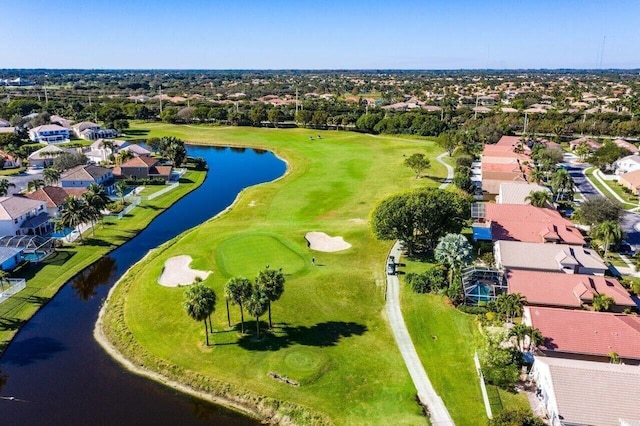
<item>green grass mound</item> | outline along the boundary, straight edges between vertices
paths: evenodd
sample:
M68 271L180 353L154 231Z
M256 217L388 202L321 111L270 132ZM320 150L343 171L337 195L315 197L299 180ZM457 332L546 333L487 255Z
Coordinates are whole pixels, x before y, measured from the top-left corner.
M248 270L257 272L268 266L278 268L282 267L285 274L293 274L305 268L307 262L303 254L296 250L294 246L275 235L250 233L232 237L221 243L217 250L217 262L224 276L231 277L242 275L246 275Z

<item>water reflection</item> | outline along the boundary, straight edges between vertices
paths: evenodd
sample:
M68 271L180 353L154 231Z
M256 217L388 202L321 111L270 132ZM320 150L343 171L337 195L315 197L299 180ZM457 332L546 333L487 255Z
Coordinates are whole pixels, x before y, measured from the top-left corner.
M71 287L74 289L75 293L81 300L86 301L97 294L95 289L100 286L107 284L111 276L114 275L117 270L116 260L109 256L102 258L90 266L81 273L76 276L71 282Z

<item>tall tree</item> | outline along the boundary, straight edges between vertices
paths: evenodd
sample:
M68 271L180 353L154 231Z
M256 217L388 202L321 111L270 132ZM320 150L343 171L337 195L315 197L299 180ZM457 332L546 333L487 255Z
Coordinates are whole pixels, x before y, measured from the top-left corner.
M615 305L614 299L610 296L603 293L601 294L594 295L592 304L595 311L604 312L610 311Z
M60 178L61 174L59 170L52 167L47 167L43 172L43 178L44 182L48 185L52 185L58 182Z
M516 337L517 345L520 351L524 352L531 349L536 347L544 341L544 337L538 329L528 326L524 324L515 324L509 331L509 337Z
M470 216L470 199L468 195L464 195L454 192L431 188L427 188L393 195L381 201L374 209L371 214L370 223L374 235L381 240L388 240L399 239L405 242L411 255L419 247L432 248L440 237L448 233L459 233L464 227Z
M241 333L244 334L244 317L243 306L250 298L253 291L253 287L250 280L242 277L234 277L226 283L224 291L226 299L239 306L241 314Z
M552 203L553 199L551 192L547 190L542 190L538 191L531 191L529 195L525 197L525 201L529 201L532 206L537 207L543 208L547 207Z
M27 185L27 191L29 192L33 192L38 190L44 187L45 186L45 182L43 180L39 179L34 179L30 181L29 181Z
M0 178L0 196L6 196L10 187L15 187L16 185L5 178Z
M88 211L85 204L83 203L77 198L73 196L70 196L65 199L62 206L60 220L60 224L64 227L74 229L84 223L86 223L89 218ZM79 228L78 230L81 242L83 242L82 232Z
M246 306L248 311L256 320L257 338L260 339L260 333L259 318L267 311L269 303L269 299L260 286L253 286L253 290L251 295L246 302Z
M576 220L584 224L592 226L605 221L613 221L617 223L620 223L623 210L622 205L605 197L598 197L585 200L580 206L576 212Z
M117 181L115 185L115 190L116 194L120 197L121 201L121 202L124 206L124 196L126 193L127 186L124 181Z
M435 249L434 254L436 261L446 265L449 269L449 284L451 285L456 274L462 266L470 263L473 259L472 248L469 242L463 235L450 233L442 237L439 241Z
M619 224L613 221L605 221L596 225L591 228L591 237L602 241L604 248L604 257L606 257L610 245L619 242L622 238L623 233L622 229Z
M416 180L418 179L423 171L431 167L430 161L424 154L420 153L414 153L409 157L404 160L404 165L410 168L414 171Z
M498 296L493 303L497 312L505 316L507 320L507 322L511 322L512 318L521 316L523 310L525 299L521 294L517 293L511 293L507 294L505 293Z
M573 200L574 190L573 192L574 183L573 179L567 170L563 169L557 169L553 174L551 180L551 186L555 196L556 196L556 199L563 200Z
M194 284L187 289L184 295L185 299L183 303L183 306L188 316L197 321L204 321L206 345L209 346L209 337L208 339L209 331L207 321L210 313L207 308L205 300L202 295L203 289L205 287L203 283L199 282Z
M271 303L278 300L282 295L284 291L285 278L283 272L273 269L267 269L260 271L256 279L256 286L261 287L268 300L268 308L269 328L272 328Z
M436 138L436 144L441 148L448 152L449 157L451 157L453 153L459 144L459 139L454 132L443 132Z

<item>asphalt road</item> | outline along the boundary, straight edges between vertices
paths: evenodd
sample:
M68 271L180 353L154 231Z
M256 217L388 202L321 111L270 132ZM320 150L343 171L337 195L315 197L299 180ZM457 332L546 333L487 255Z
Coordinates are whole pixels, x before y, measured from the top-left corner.
M588 199L603 197L590 182L582 172L591 166L587 164L574 162L577 158L571 154L565 154L563 165L567 168L574 181L575 186L578 192ZM626 211L623 215L621 225L625 235L625 240L631 245L634 250L640 249L640 213Z
M5 177L9 180L9 182L15 184L15 187L9 187L8 193L9 195L19 193L26 189L29 182L35 179L42 179L42 172L40 172L36 174L29 174L25 173L18 175L9 176Z

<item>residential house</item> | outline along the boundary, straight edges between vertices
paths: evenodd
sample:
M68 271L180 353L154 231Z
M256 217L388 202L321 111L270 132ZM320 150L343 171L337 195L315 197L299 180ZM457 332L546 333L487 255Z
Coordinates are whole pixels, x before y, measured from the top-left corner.
M546 411L550 426L588 425L593 426L627 426L638 425L640 421L639 397L640 393L640 368L636 365L629 365L544 357L536 357L531 374L536 384L536 394Z
M161 165L158 159L148 156L143 155L138 157L135 157L114 168L114 176L125 179L135 179L158 178L164 179L166 182L170 179L172 171L172 166L168 165Z
M23 248L7 247L0 247L0 270L5 271L10 271L16 268L20 263L23 260L24 250Z
M473 225L475 240L508 241L517 241L535 243L558 243L584 246L586 242L580 231L574 226L572 222L562 217L557 211L523 204L499 204L487 203L484 207L484 217L478 217ZM482 228L481 232L476 232L477 228ZM490 231L488 236L486 229Z
M48 144L52 144L64 142L69 142L70 138L69 130L57 124L49 124L47 125L42 125L34 128L29 131L29 138L34 142Z
M619 175L635 171L640 169L640 155L636 154L626 156L617 160L614 164L616 170L615 173Z
M45 202L47 211L50 217L58 218L60 213L61 208L68 196L80 197L86 190L86 188L64 188L57 186L46 186L30 193L24 194L25 197L31 199Z
M622 174L618 178L618 183L624 187L630 190L633 194L638 195L640 192L640 169Z
M525 306L523 313L523 323L539 330L544 338L544 342L537 349L544 355L550 357L569 358L583 360L609 362L611 353L616 353L622 362L638 365L640 361L640 317L628 314L529 306Z
M11 123L7 120L0 118L0 128L6 127L10 127L11 125Z
M123 151L130 151L135 156L146 155L150 155L151 151L139 145L133 144L127 141L120 140L98 139L90 146L89 151L84 153L91 162L97 163L109 161L110 156Z
M585 144L589 147L592 152L599 150L602 145L602 144L590 138L586 137L583 137L570 141L570 148L573 152L579 146L583 144Z
M562 244L547 244L513 241L497 241L494 245L494 257L497 267L508 270L517 269L557 272L562 272L568 274L604 275L608 267L597 253L593 250L578 246Z
M496 201L499 204L519 204L521 205L530 204L530 201L526 198L533 192L542 191L551 192L547 187L532 183L520 182L502 182L499 187L499 192Z
M16 133L16 127L0 127L0 134L11 134Z
M23 235L43 235L51 231L53 227L49 220L50 218L46 210L46 205L44 201L34 200L20 196L9 196L7 197L0 197L0 235L4 236Z
M107 193L112 193L113 191L115 182L113 173L111 169L89 164L90 165L79 165L62 173L59 180L59 185L66 190L68 189L87 188L90 184L94 184L102 185Z
M52 165L56 157L61 154L71 152L71 150L64 149L54 145L48 145L32 153L28 157L28 162L31 167L36 168L45 168Z
M113 129L104 129L96 123L90 122L81 122L73 125L73 131L76 136L83 139L88 140L96 140L102 138L112 138L117 136L117 131Z
M613 139L613 143L617 145L619 147L627 150L633 154L638 154L640 151L637 146L623 139L619 138L614 140Z
M505 274L509 293L518 293L524 296L528 305L553 307L573 309L582 309L592 304L594 296L604 294L612 298L615 304L615 310L620 312L627 308L635 309L636 305L626 289L614 278L601 276L577 274L566 274L562 273L512 269Z
M57 124L65 128L70 129L71 129L72 125L71 126L71 121L62 117L58 115L51 115L50 118L50 122L53 124Z
M481 163L482 187L483 193L490 198L491 198L499 193L500 184L504 182L520 182L527 183L527 176L530 170L531 158L526 154L528 147L519 145L513 146L510 141L506 140L508 142L503 145L485 145L482 156ZM500 141L505 141L504 136ZM515 152L517 150L522 152Z

